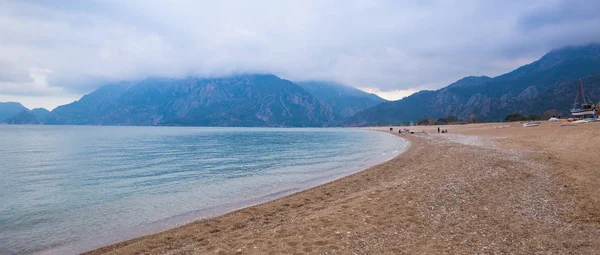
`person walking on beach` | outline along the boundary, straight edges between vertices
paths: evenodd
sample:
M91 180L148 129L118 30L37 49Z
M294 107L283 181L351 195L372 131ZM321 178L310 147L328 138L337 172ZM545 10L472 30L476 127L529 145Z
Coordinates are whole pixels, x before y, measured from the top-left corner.
M439 126L437 132L438 130L438 135L440 132L440 128Z

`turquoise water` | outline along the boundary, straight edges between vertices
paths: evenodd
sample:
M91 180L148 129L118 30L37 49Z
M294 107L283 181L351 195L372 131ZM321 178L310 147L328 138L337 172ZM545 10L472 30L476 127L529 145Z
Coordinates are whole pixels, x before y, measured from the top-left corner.
M261 202L329 181L392 158L402 150L405 141L386 133L349 129L211 128L153 127L49 126L26 126L0 125L0 254L48 253L53 254L77 253L122 240L170 228L201 217L205 217Z

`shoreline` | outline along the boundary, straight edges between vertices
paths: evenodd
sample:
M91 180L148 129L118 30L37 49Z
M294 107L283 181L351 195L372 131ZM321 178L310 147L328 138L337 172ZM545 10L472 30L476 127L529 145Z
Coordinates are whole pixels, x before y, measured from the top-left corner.
M90 238L83 239L72 243L68 243L36 251L31 254L62 254L85 253L104 247L113 245L130 240L137 239L157 234L164 232L199 221L210 220L233 212L251 207L257 206L323 185L360 172L393 159L404 151L408 144L407 140L397 137L393 137L393 139L398 139L402 146L383 151L391 156L374 157L370 157L359 165L328 175L318 176L308 180L295 184L295 185L272 190L267 193L256 194L245 197L219 205L203 209L188 212L166 218L148 225L136 227L125 233L121 233L108 235L101 235Z
M516 127L508 129L492 129L490 123L457 127L449 125L450 135L431 133L435 127L411 127L425 133L398 135L407 141L404 151L394 158L359 172L304 190L260 204L233 211L213 218L200 220L169 230L96 249L84 254L127 254L136 253L151 254L192 253L196 254L215 253L219 254L242 253L256 254L287 253L394 253L440 253L506 252L527 253L545 252L570 253L594 253L600 249L600 223L598 192L594 187L600 184L597 179L584 183L573 180L563 168L556 166L564 159L558 147L563 141L557 136L555 147L544 149L545 143L532 135L555 132L564 133L558 126L545 129L523 129ZM593 163L584 167L582 171L595 171ZM587 132L595 132L591 125L584 127ZM558 161L546 162L556 156Z

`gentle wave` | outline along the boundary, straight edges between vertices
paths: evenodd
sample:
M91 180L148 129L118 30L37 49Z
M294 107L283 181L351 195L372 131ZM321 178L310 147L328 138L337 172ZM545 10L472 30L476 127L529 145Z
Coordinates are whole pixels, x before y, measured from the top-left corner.
M406 145L402 139L390 139L391 134L351 129L218 128L142 127L40 126L7 126L0 126L0 207L0 254L46 253L51 254L76 253L126 239L174 227L187 221L217 214L258 203L317 185L358 171L392 158Z

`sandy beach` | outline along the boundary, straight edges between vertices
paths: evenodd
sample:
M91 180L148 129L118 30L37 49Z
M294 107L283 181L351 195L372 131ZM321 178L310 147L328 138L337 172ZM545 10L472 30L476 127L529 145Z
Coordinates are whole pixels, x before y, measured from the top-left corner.
M519 123L491 123L441 127L448 130L449 134L437 134L437 126L411 128L416 134L397 134L398 126L392 132L411 142L405 152L392 160L347 177L270 202L239 210L214 218L194 222L172 230L119 243L92 251L86 254L430 254L437 253L460 254L484 253L551 254L600 254L600 123L588 123L576 126L563 126L559 123L543 122L541 126L525 128ZM389 133L389 127L373 128Z

